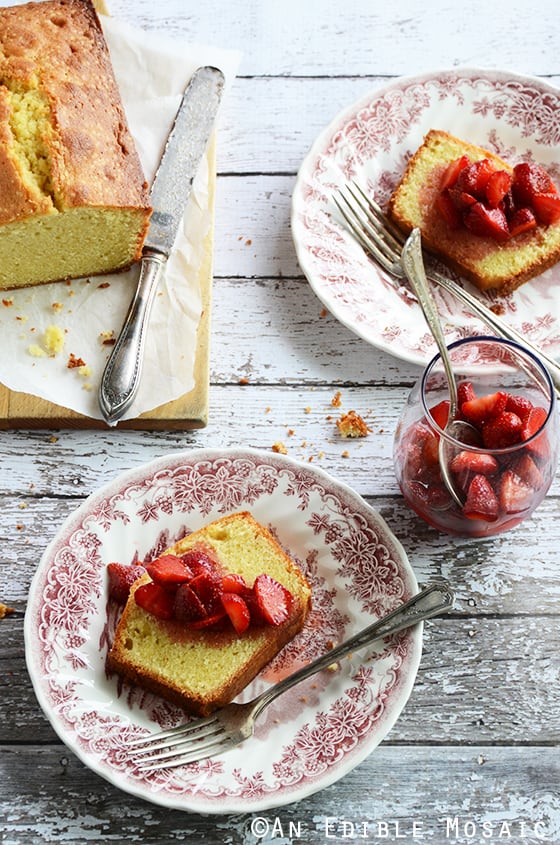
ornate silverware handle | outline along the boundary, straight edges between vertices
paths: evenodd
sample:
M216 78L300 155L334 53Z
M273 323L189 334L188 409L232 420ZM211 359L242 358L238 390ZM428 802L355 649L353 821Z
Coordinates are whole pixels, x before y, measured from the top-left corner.
M101 382L99 394L99 401L103 415L109 424L114 424L123 416L134 400L140 381L146 333L148 323L161 272L166 262L166 256L155 251L146 250L141 261L140 276L136 292L122 329L107 363Z
M415 625L419 622L439 615L451 609L454 603L454 593L446 582L432 583L390 613L278 683L266 691L253 702L255 706L255 716L274 699L290 688L355 651L370 644L379 639Z
M446 277L435 271L429 271L429 278L464 304L471 312L475 314L490 328L498 335L520 344L531 351L543 364L549 372L556 394L560 398L560 366L557 361L547 355L540 349L531 343L520 333L459 285L455 284Z

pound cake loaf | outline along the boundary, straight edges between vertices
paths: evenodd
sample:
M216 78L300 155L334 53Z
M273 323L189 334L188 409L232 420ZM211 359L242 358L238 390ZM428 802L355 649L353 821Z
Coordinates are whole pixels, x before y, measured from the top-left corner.
M146 567L147 571L132 584L108 657L108 669L118 673L127 681L159 695L198 715L206 715L230 702L302 628L311 606L311 588L300 570L281 548L272 535L246 511L224 517L191 534ZM174 590L170 580L180 577L180 565L186 565L194 576ZM207 615L197 614L192 591L206 604ZM204 573L212 570L213 589ZM154 588L154 582L165 585L161 592ZM147 592L140 601L141 590ZM168 592L173 596L169 605Z
M0 289L10 289L52 281L110 272L129 266L140 257L151 211L147 186L125 115L99 19L90 0L48 0L0 9Z
M523 163L513 166L484 148L468 143L440 130L431 130L409 162L405 172L389 201L388 215L406 235L415 227L421 230L423 246L482 290L493 289L505 296L524 282L542 273L560 260L560 197L549 176L537 165Z

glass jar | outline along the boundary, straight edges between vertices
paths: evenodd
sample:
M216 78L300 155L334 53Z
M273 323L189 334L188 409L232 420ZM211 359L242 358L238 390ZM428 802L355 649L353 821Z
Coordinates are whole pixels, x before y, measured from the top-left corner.
M459 442L445 432L449 405L448 385L439 354L433 358L412 390L398 424L394 441L394 467L399 486L409 506L428 523L441 532L472 537L490 536L510 529L531 515L546 495L554 477L558 461L559 426L556 397L548 371L533 354L518 344L494 337L473 337L454 342L449 349L459 393L458 417L471 423L475 429L474 444ZM439 444L442 437L446 440L445 452L453 488L462 504L458 504L447 488L441 473Z

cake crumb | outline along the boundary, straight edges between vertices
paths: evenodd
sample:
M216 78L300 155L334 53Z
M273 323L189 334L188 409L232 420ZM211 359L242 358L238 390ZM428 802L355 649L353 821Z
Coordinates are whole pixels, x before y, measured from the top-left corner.
M113 331L105 331L100 333L99 337L102 345L109 346L116 344L116 339Z
M353 410L352 410L347 413L342 415L340 419L335 422L341 436L346 438L361 437L365 437L371 430L360 415Z
M64 305L60 302L54 302L51 304L51 308L55 311L59 311L62 310L63 306Z
M4 603L0 602L0 619L1 619L14 612L14 609L4 604Z
M29 355L36 358L46 357L46 353L47 354L43 348L36 344L32 344L28 347L27 351Z
M63 328L54 324L50 324L45 330L42 340L42 345L47 354L54 356L58 355L63 350L65 341Z
M349 453L348 450L344 450L342 453L342 457L344 458L348 458L349 457Z
M69 369L80 368L85 366L85 361L80 357L76 357L72 351L69 355L67 366Z
M341 400L341 392L337 391L331 400L331 403L332 407L340 407L342 403Z
M13 300L11 299L2 299L2 303L5 307L9 307L13 306Z
M272 446L272 451L276 453L282 454L286 454L289 452L283 442L279 441L276 441Z

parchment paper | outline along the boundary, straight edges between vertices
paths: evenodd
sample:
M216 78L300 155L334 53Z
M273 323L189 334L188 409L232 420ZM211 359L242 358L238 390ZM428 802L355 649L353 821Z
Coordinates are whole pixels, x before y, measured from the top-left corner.
M0 363L0 381L10 389L35 395L95 419L103 418L98 405L98 387L111 347L111 337L117 337L136 288L139 272L138 264L128 272L1 292L0 327L4 350ZM193 368L196 349L196 332L202 308L198 277L204 254L204 239L213 221L209 201L209 166L205 156L195 179L185 215L154 302L148 334L142 380L136 400L123 419L136 417L141 413L184 395L194 387ZM238 53L204 45L189 44L181 45L156 33L136 30L113 19L103 19L102 23L130 127L148 180L151 184L183 92L195 68L208 64L220 67L226 78L225 94L235 75L240 58ZM63 348L55 354L46 342L45 333L53 325L55 335L63 338ZM71 355L79 366L68 367Z

